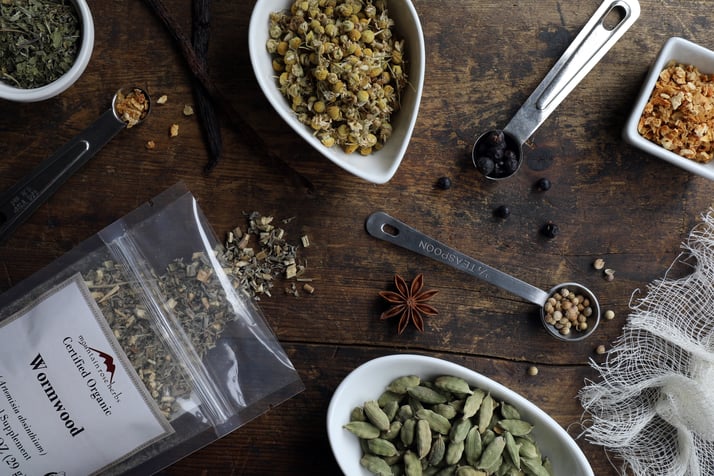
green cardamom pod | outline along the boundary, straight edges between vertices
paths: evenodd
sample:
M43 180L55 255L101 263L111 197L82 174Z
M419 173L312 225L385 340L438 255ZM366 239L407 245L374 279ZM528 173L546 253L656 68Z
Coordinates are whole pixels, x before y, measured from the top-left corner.
M420 377L413 375L407 375L395 379L387 386L386 390L394 393L402 395L406 394L408 388L418 386L420 383Z
M436 475L437 476L455 476L458 466L456 465L451 465L453 466L448 466L440 470Z
M414 452L410 451L406 451L404 455L405 473L406 476L423 476L422 465L420 459Z
M505 440L502 436L498 436L489 444L485 448L477 465L477 468L482 469L489 470L502 458L502 454L505 448Z
M387 440L380 438L376 438L368 440L368 447L371 452L375 455L380 456L387 456L387 457L396 455L398 453L397 449L394 444Z
M470 466L460 466L456 471L455 476L487 476L486 472L476 469Z
M451 424L448 419L431 410L427 409L423 409L416 412L416 416L419 420L423 420L427 421L431 429L436 432L445 435L449 434L451 426Z
M452 424L451 430L449 434L449 437L452 442L464 441L472 427L472 422L468 419L459 419L456 423Z
M417 421L414 417L404 422L400 431L400 439L404 445L404 446L409 447L413 443L415 435L415 429Z
M407 405L402 405L398 410L396 417L397 418L403 422L413 417L414 416L414 412L411 406Z
M460 461L464 451L464 441L457 442L450 442L446 450L445 461L447 465L452 465L456 464Z
M478 426L480 433L484 433L490 426L491 420L493 416L495 407L495 400L488 393L484 398L480 406L478 414Z
M550 476L554 476L554 470L552 465L552 461L550 459L546 457L543 461L543 466L548 472Z
M456 417L457 411L455 407L449 403L444 404L437 404L432 406L431 409L437 413L450 420Z
M530 459L540 458L541 456L540 452L535 444L529 440L524 438L516 438L516 440L519 445L519 452L520 456Z
M483 449L481 435L478 430L479 427L473 426L469 431L465 440L465 447L464 451L467 463L473 466L477 465L482 453Z
M488 446L495 438L497 436L495 432L491 429L489 427L482 435L482 442L484 447Z
M407 393L414 398L420 402L424 404L430 405L442 403L446 403L448 400L447 396L436 390L420 385L421 386L411 387L407 389Z
M533 427L530 423L523 420L517 419L506 419L498 421L498 426L504 430L510 432L514 436L522 436L526 435L530 433Z
M391 467L381 458L377 456L367 454L362 456L360 460L360 464L366 469L375 475L380 476L394 476Z
M520 413L514 406L509 404L506 402L500 402L500 413L504 419L521 419Z
M354 421L348 423L343 426L343 428L348 430L359 438L364 439L373 439L379 437L380 431L377 427L368 422Z
M403 399L404 395L395 393L390 391L385 391L378 397L377 401L380 407L386 406L389 402L394 401L399 402Z
M516 442L512 434L508 431L504 433L506 448L507 452L510 457L511 461L516 468L520 470L521 469L520 458L520 446Z
M367 421L367 419L364 413L364 411L363 407L359 406L360 407L355 407L352 411L350 415L350 421Z
M390 420L389 418L379 405L377 401L372 400L364 403L364 411L368 421L378 428L383 431L388 431L390 426Z
M458 377L452 376L440 376L435 379L434 384L439 388L448 392L464 395L468 394L469 395L473 393L468 383L463 379Z
M429 423L425 420L420 420L417 421L415 433L414 437L416 441L416 449L419 459L421 459L428 455L431 448L432 440L432 435Z
M387 416L390 422L396 417L396 414L399 408L399 402L395 401L390 401L383 405L382 408L384 412Z
M395 420L390 424L390 428L388 431L380 433L382 438L388 440L393 440L399 436L401 431L402 425L403 425L401 421Z
M527 472L533 476L550 476L549 472L543 465L539 458L521 458L522 465Z
M431 446L431 449L429 453L428 460L429 464L433 466L439 465L442 461L445 455L446 451L446 444L442 436L439 434L434 440Z
M470 418L474 416L478 411L486 394L482 389L476 389L465 401L463 409L463 418Z

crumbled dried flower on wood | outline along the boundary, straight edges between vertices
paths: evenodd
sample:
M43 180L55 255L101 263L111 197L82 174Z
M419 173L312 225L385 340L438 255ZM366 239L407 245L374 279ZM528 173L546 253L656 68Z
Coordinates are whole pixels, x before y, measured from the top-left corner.
M261 295L271 296L271 292L276 278L282 276L286 279L298 278L305 272L306 266L304 262L298 262L297 253L297 247L287 242L285 229L273 225L273 217L264 216L257 212L252 212L248 217L248 227L244 233L238 226L228 234L225 243L225 251L223 256L230 267L230 273L236 277L238 287L248 296L259 299ZM296 286L290 293L297 295Z
M273 66L277 75L280 90L290 103L299 120L313 129L315 134L326 147L338 145L347 153L359 152L363 156L381 148L392 133L391 114L400 108L400 95L408 80L405 69L404 42L393 37L394 21L389 17L386 0L364 2L360 0L296 0L288 12L276 12L270 15L267 49L273 56Z

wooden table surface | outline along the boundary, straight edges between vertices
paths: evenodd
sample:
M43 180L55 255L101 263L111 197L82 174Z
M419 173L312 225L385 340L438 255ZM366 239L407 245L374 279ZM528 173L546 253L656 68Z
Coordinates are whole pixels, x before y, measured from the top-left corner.
M505 125L599 5L599 1L560 2L553 0L491 1L415 0L427 44L426 80L416 128L404 160L393 179L384 185L369 184L339 169L303 142L272 110L253 77L247 44L248 21L254 2L214 1L209 61L210 77L229 103L269 146L269 152L250 146L249 134L221 115L224 155L212 173L202 173L208 157L198 118L182 116L183 104L193 104L191 75L169 34L143 1L92 1L97 43L89 66L77 84L57 98L33 104L0 103L0 188L7 189L107 109L115 89L128 85L144 86L154 98L168 94L168 104L155 107L145 123L116 136L0 247L0 290L8 289L144 202L182 180L194 194L219 237L246 221L242 212L256 211L290 221L285 227L294 244L307 234L311 246L298 250L317 291L296 296L283 292L283 281L258 304L305 382L305 391L215 443L164 470L163 475L251 475L340 474L324 431L326 410L334 389L350 371L371 358L396 353L415 353L439 357L467 366L517 391L545 410L575 437L580 436L582 408L576 396L587 378L596 378L588 360L602 361L594 348L613 345L627 318L631 296L665 274L691 229L712 202L714 184L625 145L620 135L644 76L661 45L671 36L682 36L707 47L714 47L709 1L641 0L642 16L527 143L527 164L510 180L488 183L472 166L469 153L475 136L484 130ZM566 344L551 338L540 325L535 306L453 269L370 237L363 227L367 215L381 209L436 238L544 290L566 280L584 283L598 295L603 308L615 311L616 319L605 321L586 341ZM440 291L432 301L440 315L427 319L424 334L412 328L397 336L396 322L378 319L385 306L377 292L390 288L395 272L409 280L423 272L427 287ZM603 449L578 439L597 476L616 474ZM187 32L190 28L190 0L165 0L169 10ZM539 234L539 227L549 220L559 225L561 234L550 241ZM602 257L617 276L609 283L591 264ZM554 184L548 192L534 191L534 182L545 176ZM495 207L507 204L513 213L505 220L494 218ZM445 191L434 186L442 175L451 178L453 186ZM174 122L180 123L180 136L169 139L168 128ZM535 364L541 372L529 377L527 369ZM144 148L148 139L157 142L154 151Z

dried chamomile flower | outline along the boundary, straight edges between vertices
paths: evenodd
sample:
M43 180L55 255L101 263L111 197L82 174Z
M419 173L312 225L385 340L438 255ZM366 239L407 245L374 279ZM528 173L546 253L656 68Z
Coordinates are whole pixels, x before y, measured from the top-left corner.
M389 17L386 0L377 0L366 3L360 0L296 0L288 11L271 13L269 23L269 39L266 43L266 49L273 57L273 65L279 89L289 102L299 121L311 128L318 139L327 147L338 145L346 152L367 155L381 148L392 133L391 114L400 108L400 95L408 81L403 40L394 39L392 28L395 22Z

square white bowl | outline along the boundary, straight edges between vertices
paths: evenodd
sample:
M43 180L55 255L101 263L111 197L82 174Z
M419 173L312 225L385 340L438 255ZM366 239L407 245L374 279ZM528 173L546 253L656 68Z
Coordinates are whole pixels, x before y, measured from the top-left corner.
M661 72L672 63L692 65L698 68L700 72L707 74L714 74L714 52L687 40L677 37L672 37L664 44L652 66L648 74L624 129L623 136L626 142L664 160L695 174L714 180L714 161L704 164L681 156L643 137L638 131L638 122L650 97Z
M422 93L425 71L425 48L422 27L417 13L411 0L388 0L388 13L395 23L394 29L396 38L404 39L408 83L401 97L401 108L393 114L392 121L393 131L382 149L364 157L358 153L347 154L337 145L330 148L324 146L314 134L312 129L298 121L287 100L278 89L277 78L272 66L272 56L267 50L266 45L269 35L268 27L270 13L289 9L295 0L258 0L251 15L249 30L249 50L251 62L257 81L268 100L283 119L305 140L319 152L341 168L367 181L379 184L385 183L393 177L403 158L412 135L416 121Z

